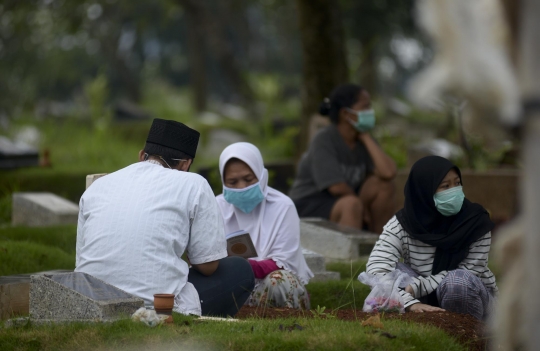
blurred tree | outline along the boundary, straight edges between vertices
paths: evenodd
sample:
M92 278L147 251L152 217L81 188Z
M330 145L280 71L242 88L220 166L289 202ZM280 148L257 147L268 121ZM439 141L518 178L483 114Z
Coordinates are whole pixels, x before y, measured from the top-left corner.
M214 1L210 0L156 0L152 2L125 0L2 0L0 7L0 114L11 116L16 111L32 111L37 104L43 112L58 100L66 106L78 106L85 84L92 81L100 74L106 74L110 94L107 103L124 98L136 102L157 79L178 87L190 86L194 96L193 104L198 111L207 110L211 101L251 106L249 116L266 115L264 102L256 101L258 85L251 83L257 76L274 75L279 87L271 119L278 119L291 112L285 112L287 103L300 97L299 86L304 86L304 100L303 116L315 113L321 98L328 94L333 86L361 73L360 81L370 89L376 77L381 50L396 33L406 33L412 0L396 2L385 0L358 1L354 0L325 1L247 0ZM300 83L302 70L305 83Z
M363 87L372 92L377 92L378 67L381 51L388 51L388 48L382 48L390 43L394 35L409 36L418 36L413 16L414 0L391 1L387 0L371 0L367 1L349 0L340 0L343 11L343 24L348 38L352 39L348 45L360 45L359 50L354 50L360 53L359 57L354 58L353 70L352 75Z
M242 6L243 2L236 1L224 2L217 2L205 0L178 0L186 12L186 29L189 46L190 79L194 92L194 103L197 110L202 111L206 108L207 90L207 76L206 53L211 52L213 58L230 84L232 91L236 93L238 102L249 107L253 102L253 92L246 79L238 58L236 51L233 46L235 42L230 36L231 29L235 11L231 10L233 6Z
M309 123L311 118L318 109L324 97L337 85L348 81L348 70L345 52L343 31L339 3L332 0L296 0L298 10L299 24L302 43L303 59L302 113L301 118L301 131L298 155L305 150L309 141Z
M163 21L166 8L166 0L161 0L152 4L122 0L100 1L89 2L81 1L36 0L26 1L7 0L0 5L0 57L3 63L0 68L1 107L5 114L10 114L14 108L26 108L41 100L56 99L65 100L73 95L74 91L81 90L83 82L92 80L100 69L104 68L111 82L111 86L118 95L125 96L134 101L140 99L141 72L144 59L144 50L140 35L150 24L157 26L149 20L157 17L158 22Z
M208 83L207 66L206 60L207 54L206 46L207 46L204 25L206 18L204 12L204 8L201 2L194 0L178 0L186 13L185 30L187 38L188 57L189 67L189 78L192 89L193 105L196 111L201 112L205 111L207 107L208 90L207 87Z

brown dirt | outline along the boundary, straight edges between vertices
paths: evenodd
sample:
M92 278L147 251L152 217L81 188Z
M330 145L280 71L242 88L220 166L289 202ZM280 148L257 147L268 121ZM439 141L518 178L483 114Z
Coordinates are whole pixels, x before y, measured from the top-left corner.
M461 314L450 312L433 312L429 313L406 313L402 314L394 313L385 313L381 318L382 322L389 319L394 319L430 325L442 329L448 334L456 338L459 342L473 351L480 351L486 349L487 339L484 334L484 324L473 317L469 315ZM314 318L313 313L298 310L281 308L259 308L243 306L234 318L244 319L250 317L267 318L271 319L278 318L297 317ZM341 320L362 322L375 314L352 310L339 310L336 317ZM324 314L321 318L325 318Z

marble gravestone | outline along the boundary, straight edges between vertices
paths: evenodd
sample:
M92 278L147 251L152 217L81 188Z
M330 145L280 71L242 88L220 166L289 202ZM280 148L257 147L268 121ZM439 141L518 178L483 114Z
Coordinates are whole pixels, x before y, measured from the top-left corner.
M13 193L12 225L37 226L43 226L63 224L76 224L78 220L78 214L79 210L78 205L54 194L46 192L21 192L19 193Z
M86 176L86 189L95 181L100 178L108 174L106 173L101 173L99 174L91 174Z
M31 275L30 290L30 304L29 309L31 321L39 323L58 322L74 322L78 321L97 322L111 321L131 316L137 309L144 306L143 300L87 274L79 272L49 275Z
M319 218L302 218L300 231L301 233L301 243L304 248L318 252L328 260L337 261L346 261L355 260L369 255L380 235L348 227L342 226L335 223Z
M308 266L314 275L310 282L321 281L336 280L340 280L340 273L336 272L326 271L326 264L324 256L321 255L313 251L306 249L302 249L302 252Z

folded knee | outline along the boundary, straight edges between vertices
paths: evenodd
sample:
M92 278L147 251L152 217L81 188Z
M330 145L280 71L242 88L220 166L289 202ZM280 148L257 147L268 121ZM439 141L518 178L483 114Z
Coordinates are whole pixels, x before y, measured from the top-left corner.
M341 204L344 209L358 210L362 208L362 203L359 197L352 195L348 195L350 196L346 196L341 199L340 200Z
M479 279L471 272L467 270L463 269L457 269L449 272L446 276L441 282L439 286L440 288L444 289L450 286L456 286L454 285L462 286L466 288L472 288Z
M379 191L383 191L384 192L393 194L395 192L396 188L395 181L393 180L386 180L378 178L378 181Z

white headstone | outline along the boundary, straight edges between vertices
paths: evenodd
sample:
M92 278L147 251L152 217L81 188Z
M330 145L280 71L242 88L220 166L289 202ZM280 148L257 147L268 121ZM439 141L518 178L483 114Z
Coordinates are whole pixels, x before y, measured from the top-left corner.
M355 260L369 255L374 245L378 239L379 235L356 229L339 225L323 219L317 218L301 218L301 243L304 248L315 251L322 255L327 259L335 261L346 261Z
M312 282L317 281L340 280L340 273L336 272L326 271L326 264L324 256L321 255L313 251L307 249L303 249L302 252L308 266L315 276L309 281Z
M101 173L99 174L91 174L86 176L86 189L95 181L100 178L108 174L106 173Z
M12 225L39 226L43 226L65 224L77 224L79 209L77 205L70 201L51 193L43 192L27 192L23 193L13 193L12 216Z

